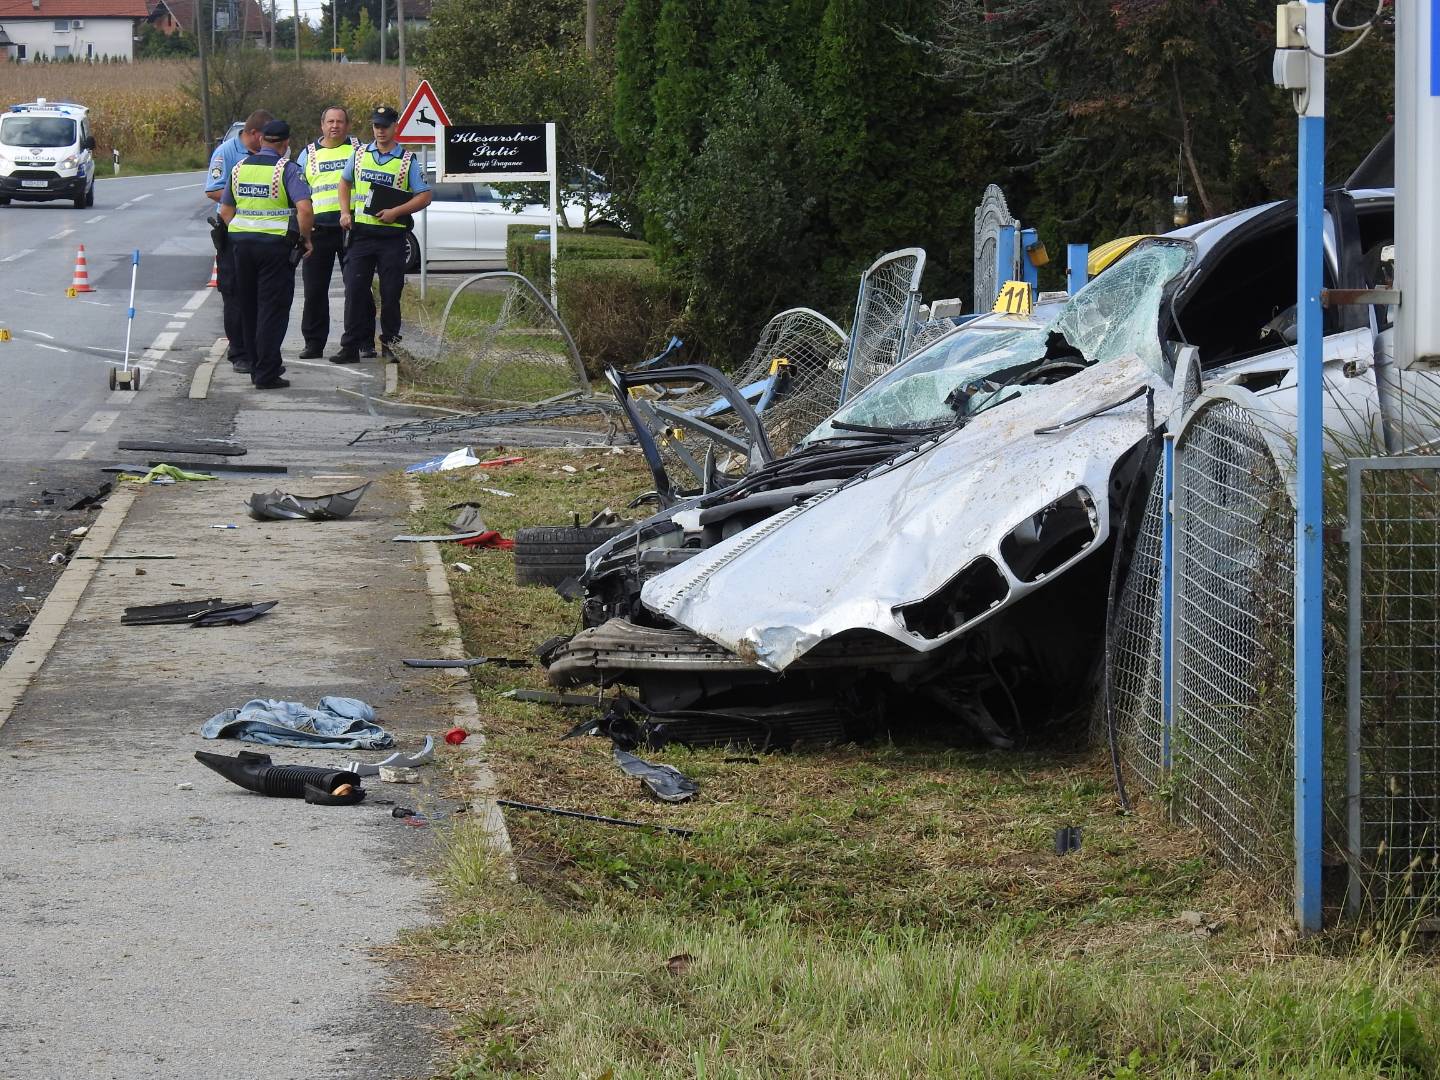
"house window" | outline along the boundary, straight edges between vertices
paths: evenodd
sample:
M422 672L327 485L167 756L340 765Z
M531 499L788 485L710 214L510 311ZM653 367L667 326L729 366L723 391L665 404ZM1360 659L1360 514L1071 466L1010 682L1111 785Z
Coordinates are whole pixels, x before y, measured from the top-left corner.
M53 26L55 32L68 32L70 29L70 19L54 19Z
M22 43L16 44L16 61L24 61L27 57L27 45Z
M70 58L71 51L68 46L57 46L53 47L53 57L56 61Z
M93 59L93 43L87 43L86 48L86 55L87 59Z

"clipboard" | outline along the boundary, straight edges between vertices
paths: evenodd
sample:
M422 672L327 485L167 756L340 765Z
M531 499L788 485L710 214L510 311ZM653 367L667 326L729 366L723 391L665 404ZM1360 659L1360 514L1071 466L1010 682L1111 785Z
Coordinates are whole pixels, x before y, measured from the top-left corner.
M375 184L370 187L364 210L369 216L377 216L379 211L399 207L414 198L414 193L388 186ZM413 228L413 219L411 215L404 215L397 221L407 228Z

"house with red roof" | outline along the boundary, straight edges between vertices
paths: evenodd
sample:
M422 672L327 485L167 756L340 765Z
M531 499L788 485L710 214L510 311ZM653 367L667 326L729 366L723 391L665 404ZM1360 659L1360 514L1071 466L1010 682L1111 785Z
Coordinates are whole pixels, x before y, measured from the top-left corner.
M230 39L236 38L258 45L268 42L271 30L270 16L264 6L255 0L206 0L202 7L213 9L215 21L214 31ZM195 0L151 0L151 9L148 22L167 34L182 32L194 35L197 11Z
M134 39L138 23L149 16L146 0L0 0L0 52L5 59L23 62L72 59L80 60L133 59Z

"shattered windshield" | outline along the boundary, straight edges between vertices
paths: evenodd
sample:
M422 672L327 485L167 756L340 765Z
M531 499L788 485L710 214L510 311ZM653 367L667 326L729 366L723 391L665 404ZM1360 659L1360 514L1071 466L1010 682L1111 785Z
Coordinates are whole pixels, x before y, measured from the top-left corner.
M945 337L874 383L809 435L807 443L843 435L852 429L918 429L951 424L1086 367L1134 354L1154 370L1163 370L1164 361L1158 334L1159 308L1166 284L1185 268L1192 250L1189 244L1147 240L1067 301L1051 326L1028 326L1011 330L976 329Z

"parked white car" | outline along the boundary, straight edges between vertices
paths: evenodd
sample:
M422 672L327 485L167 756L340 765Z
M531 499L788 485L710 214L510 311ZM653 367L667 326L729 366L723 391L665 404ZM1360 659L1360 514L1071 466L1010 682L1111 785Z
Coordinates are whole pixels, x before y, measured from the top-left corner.
M488 184L472 183L434 183L432 172L431 185L434 196L427 212L427 256L430 265L462 265L479 269L505 269L509 225L532 225L539 231L550 227L549 206L532 204L512 210L506 205L511 196ZM407 271L414 272L420 268L419 222L415 230L407 235ZM585 208L578 202L560 207L564 222L569 227L578 227L585 223Z

